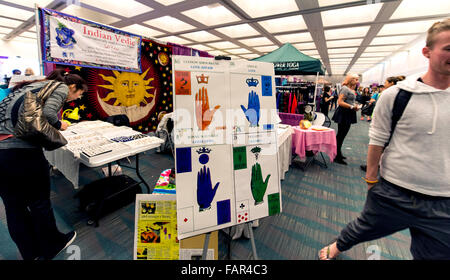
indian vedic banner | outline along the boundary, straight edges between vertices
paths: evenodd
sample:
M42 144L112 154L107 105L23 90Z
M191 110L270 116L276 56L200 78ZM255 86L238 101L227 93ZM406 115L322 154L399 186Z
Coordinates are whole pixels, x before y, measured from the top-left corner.
M43 46L44 54L44 61L61 64L93 67L114 70L134 72L141 72L140 57L140 50L142 37L96 23L51 10L46 9L42 9L44 32L44 42Z

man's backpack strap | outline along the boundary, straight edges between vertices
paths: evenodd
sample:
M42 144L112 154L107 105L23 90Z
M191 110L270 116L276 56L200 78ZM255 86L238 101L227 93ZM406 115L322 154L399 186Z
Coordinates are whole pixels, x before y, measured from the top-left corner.
M403 113L411 97L412 93L408 91L401 89L400 89L395 99L392 113L393 113L392 117L391 128L390 136L388 141L385 145L385 149L389 144L390 142L395 129L398 122L402 116Z

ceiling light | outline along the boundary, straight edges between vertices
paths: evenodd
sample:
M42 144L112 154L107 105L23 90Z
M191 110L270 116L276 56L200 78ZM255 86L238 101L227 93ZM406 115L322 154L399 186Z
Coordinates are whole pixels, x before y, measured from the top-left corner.
M354 54L357 50L357 48L337 48L335 49L328 49L328 53L333 54L341 54L345 53Z
M339 47L359 47L359 46L363 40L364 39L344 39L346 40L341 40L327 41L326 43L328 48Z
M307 50L316 49L316 46L314 42L310 43L306 43L296 44L292 45L297 48L297 49L301 51L303 50Z
M303 16L299 15L295 15L297 16L293 16L280 18L268 20L258 22L262 27L271 33L274 33L295 30L302 30L307 29L306 23L304 21Z
M345 3L354 2L354 0L318 0L319 6L321 7L335 5L341 4Z
M164 34L164 33L158 31L138 24L134 24L129 26L127 26L120 29L137 35L148 37L152 37L157 36Z
M250 46L257 46L272 45L273 43L273 42L265 37L261 37L257 38L247 39L240 40L238 41L245 45Z
M179 44L183 45L187 44L192 43L191 41L175 36L166 36L168 37L157 38L160 40L167 42Z
M418 37L418 35L407 35L405 36L397 36L379 37L375 37L370 44L371 46L374 45L379 45L398 44L406 44L412 41Z
M260 0L256 1L240 0L232 0L236 5L251 17L255 18L260 17L291 12L299 10L295 0L276 0L278 1L270 0Z
M14 28L18 27L20 25L24 23L21 21L14 20L0 17L0 25L9 27Z
M118 18L97 12L91 10L80 6L74 5L69 5L69 6L65 8L60 12L66 13L70 15L75 15L78 17L89 20L99 23L101 23L109 25L120 20Z
M181 13L185 15L196 21L197 21L205 25L210 26L222 24L239 21L241 19L235 15L225 7L219 4L216 5L205 6L189 10L183 12Z
M412 21L399 23L385 24L381 29L377 36L384 35L395 35L404 34L419 33L423 33L427 31L438 19L434 20L418 21Z
M361 27L346 28L334 29L326 30L324 31L326 40L352 38L365 37L370 27L368 26L359 26Z
M136 16L143 13L149 12L153 10L152 8L139 2L133 0L121 1L99 0L81 0L82 3L95 7L109 11L118 15L124 15L127 17L131 17Z
M262 47L254 47L254 49L260 52L270 52L275 50L279 48L278 46L266 46Z
M185 1L183 0L153 0L163 5L168 6L181 2Z
M348 24L352 24L366 22L373 22L378 14L383 4L378 2L377 4L363 5L353 7L337 9L330 10L321 12L322 21L324 26L344 25Z
M397 45L393 46L379 46L373 47L371 46L367 47L365 51L370 52L378 52L376 51L385 52L389 51L391 52L396 50L402 47L400 46Z
M313 41L313 40L309 32L305 32L301 33L296 33L292 34L275 36L277 40L278 40L283 43L293 43L308 42Z
M22 9L17 8L8 6L6 5L0 5L0 8L2 15L8 15L15 18L20 20L24 20L24 21L29 19L35 15L35 13L33 12Z
M232 38L236 38L245 37L249 36L260 35L260 33L248 24L238 24L240 25L236 25L215 29L218 31Z
M243 48L238 48L240 49L233 49L225 50L228 52L234 54L248 54L252 52L248 50Z
M35 3L38 4L39 7L44 8L54 0L12 0L7 0L3 2L8 2L17 4L23 6L31 8L33 8L35 7ZM3 11L2 12L3 14Z
M195 29L195 27L180 20L176 18L169 16L166 16L162 17L146 21L143 23L156 27L161 28L168 31L173 33L178 32L187 31L185 30Z
M239 48L239 46L233 43L229 42L218 42L214 43L208 43L208 45L214 48L219 49L224 49Z
M205 42L210 41L219 40L220 38L206 31L196 31L198 32L185 33L181 35L191 40L194 40L198 42Z
M213 50L212 49L212 48L201 44L198 44L194 45L190 45L189 47L193 48L194 49L205 51Z
M434 0L426 0L428 1L420 0L403 0L392 15L390 19L408 18L413 17L426 16L430 16L434 15L439 14L449 13L450 9L450 1Z

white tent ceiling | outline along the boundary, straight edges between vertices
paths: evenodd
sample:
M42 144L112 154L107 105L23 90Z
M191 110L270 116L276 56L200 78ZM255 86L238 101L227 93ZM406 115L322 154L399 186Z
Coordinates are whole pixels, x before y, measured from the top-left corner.
M362 1L350 0L16 0L0 1L0 37L4 40L36 40L34 21L34 4L61 11L161 41L176 43L207 51L215 55L223 54L236 59L251 59L272 51L285 43L291 43L305 54L321 59L329 74L344 74L350 72L362 72L374 66L423 34L432 23L443 18L450 17L450 0L366 0Z

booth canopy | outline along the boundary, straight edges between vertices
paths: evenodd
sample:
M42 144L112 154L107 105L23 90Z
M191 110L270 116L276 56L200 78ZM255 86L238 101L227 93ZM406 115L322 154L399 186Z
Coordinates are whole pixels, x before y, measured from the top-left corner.
M265 55L251 60L255 61L270 62L274 63L275 71L275 75L314 75L318 73L324 76L325 70L322 64L319 59L313 58L302 53L289 43L286 43L281 47Z

